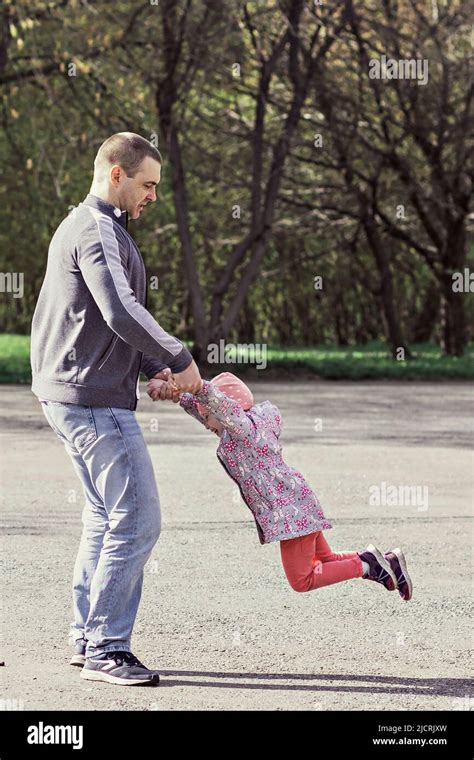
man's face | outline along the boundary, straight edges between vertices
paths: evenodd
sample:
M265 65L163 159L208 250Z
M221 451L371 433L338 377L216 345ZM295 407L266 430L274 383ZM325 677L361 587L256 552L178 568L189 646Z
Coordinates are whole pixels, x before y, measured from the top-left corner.
M120 167L116 166L112 168L112 180L117 190L121 209L127 211L131 219L135 219L139 218L145 206L149 203L156 201L156 187L160 181L161 175L161 166L159 162L148 156L142 162L134 177L128 177Z

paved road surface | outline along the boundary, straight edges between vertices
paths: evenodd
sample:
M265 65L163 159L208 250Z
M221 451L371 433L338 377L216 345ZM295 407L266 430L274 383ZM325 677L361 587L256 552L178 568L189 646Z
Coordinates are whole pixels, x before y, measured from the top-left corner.
M3 610L1 658L2 698L25 709L177 709L452 710L473 709L474 699L469 685L471 610L473 392L468 384L312 382L255 384L256 400L272 399L283 411L283 451L288 462L302 470L316 491L334 528L325 535L335 550L359 550L372 541L384 549L400 544L406 552L414 582L414 599L408 604L378 585L359 579L298 595L288 586L280 562L278 545L260 546L249 510L237 500L236 489L214 457L215 438L173 404L153 404L143 391L137 414L151 451L162 500L163 533L146 568L144 590L133 642L135 652L148 666L161 669L163 683L157 688L124 688L81 681L78 669L67 666L70 651L66 639L70 613L70 580L81 527L82 495L68 456L42 416L39 404L26 386L0 386ZM369 494L380 484L418 486L419 501L394 506L370 504Z

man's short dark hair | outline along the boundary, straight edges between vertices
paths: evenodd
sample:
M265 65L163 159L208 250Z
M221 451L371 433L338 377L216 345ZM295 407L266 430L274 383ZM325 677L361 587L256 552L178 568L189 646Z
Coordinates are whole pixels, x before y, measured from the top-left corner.
M122 132L114 134L110 137L100 146L94 163L95 169L108 166L119 165L129 177L134 177L138 170L144 158L148 156L162 164L162 157L158 149L151 143L140 135L130 132Z

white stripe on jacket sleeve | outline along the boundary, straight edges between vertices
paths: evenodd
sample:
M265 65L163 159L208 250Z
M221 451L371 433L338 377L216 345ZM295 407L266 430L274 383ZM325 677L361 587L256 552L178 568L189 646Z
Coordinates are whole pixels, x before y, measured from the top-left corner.
M175 357L185 349L181 342L166 332L153 317L136 299L135 295L128 282L121 261L118 242L111 218L91 207L87 207L96 222L98 237L79 247L78 264L89 289L108 326L129 344L148 354L164 361L168 361L168 357Z

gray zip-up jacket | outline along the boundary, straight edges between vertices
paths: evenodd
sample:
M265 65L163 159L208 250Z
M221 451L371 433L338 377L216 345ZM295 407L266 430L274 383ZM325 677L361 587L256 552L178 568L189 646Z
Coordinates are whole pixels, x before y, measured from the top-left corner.
M30 361L32 370L32 392L41 399L88 406L113 406L135 410L139 396L138 387L140 370L149 379L166 366L179 373L190 365L192 356L179 340L165 332L147 310L147 279L143 260L135 243L127 231L127 214L90 193L60 224L50 243L46 272L32 320Z

